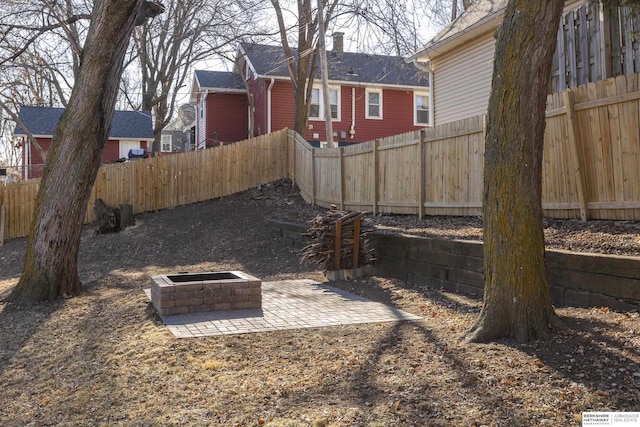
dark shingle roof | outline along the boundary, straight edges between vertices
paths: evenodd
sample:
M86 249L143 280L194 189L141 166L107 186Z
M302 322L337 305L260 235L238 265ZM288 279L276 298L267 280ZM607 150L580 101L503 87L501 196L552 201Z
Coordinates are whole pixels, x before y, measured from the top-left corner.
M195 70L195 76L201 88L210 88L236 90L245 90L245 87L241 77L234 73L230 72L213 71Z
M119 110L114 112L110 134L110 138L145 139L154 139L151 111L123 111ZM56 126L64 110L63 108L21 106L19 114L19 118L34 136L49 136L53 135ZM17 135L25 135L24 129L17 125L13 133Z
M339 54L334 51L327 51L327 59L329 80L384 85L421 86L428 86L428 75L411 64L405 62L403 58L399 57L346 52ZM256 44L250 44L244 43L242 47L257 73L262 76L289 77L284 54L282 47ZM292 54L297 58L297 49ZM320 75L319 69L316 74L317 79Z

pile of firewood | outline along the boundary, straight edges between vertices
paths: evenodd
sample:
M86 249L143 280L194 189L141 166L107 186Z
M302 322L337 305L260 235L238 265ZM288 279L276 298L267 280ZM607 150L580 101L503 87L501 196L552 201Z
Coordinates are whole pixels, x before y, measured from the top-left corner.
M302 261L309 261L326 270L351 269L360 267L372 263L373 259L372 252L367 235L374 228L367 223L363 212L349 212L333 209L316 216L310 223L310 228L304 235L309 238L310 243L302 251ZM359 244L354 245L355 240L356 224L359 220L360 224L359 229ZM340 232L340 245L336 245L337 223L341 223ZM358 248L358 260L354 263L354 247ZM336 260L336 250L339 246L339 260Z

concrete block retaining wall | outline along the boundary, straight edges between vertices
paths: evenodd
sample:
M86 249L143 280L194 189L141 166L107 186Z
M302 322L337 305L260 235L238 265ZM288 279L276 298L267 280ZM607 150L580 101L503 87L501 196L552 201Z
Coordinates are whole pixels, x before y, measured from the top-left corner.
M292 246L299 249L304 248L308 243L308 239L301 234L308 232L308 225L304 224L291 222L272 220L267 221L272 230L272 236L286 246Z
M481 242L444 240L385 233L371 233L369 237L376 253L375 274L385 277L394 277L417 285L426 286L481 298L483 291L483 247ZM579 253L559 250L546 250L547 277L553 302L557 306L596 307L605 306L615 310L640 310L640 258L619 256ZM307 225L277 221L270 221L275 237L287 245L303 248L307 241L301 234L307 231Z

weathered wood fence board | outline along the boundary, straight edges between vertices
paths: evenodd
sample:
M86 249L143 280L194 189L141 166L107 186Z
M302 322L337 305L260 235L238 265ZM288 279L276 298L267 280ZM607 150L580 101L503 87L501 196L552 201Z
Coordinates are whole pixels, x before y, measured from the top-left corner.
M419 131L341 149L296 149L296 153L305 153L295 161L309 165L292 171L296 181L304 182L303 198L325 207L343 202L347 209L422 215L482 215L485 118L475 117L426 129L422 135ZM551 94L548 98L543 167L543 209L546 217L591 219L640 220L640 108L639 75L633 74L575 87L568 92ZM315 179L308 183L309 175Z
M283 130L266 137L260 137L224 146L193 152L175 154L130 162L104 165L99 170L91 194L84 223L94 222L92 205L97 197L111 205L132 204L134 214L162 209L217 198L254 187L259 184L286 178L288 174L287 151L290 145L287 130ZM40 179L34 179L0 186L0 205L5 205L6 217L4 235L5 239L28 235Z
M326 207L335 205L343 209L421 215L482 215L485 117L475 117L422 130L341 148L323 149L313 148L293 131L285 130L249 140L210 149L119 164L104 165L98 173L91 197L90 207L98 196L110 204L131 204L135 214L216 198L286 177L292 178L306 201ZM640 75L631 74L584 85L548 97L543 166L543 208L545 217L622 220L640 220ZM5 206L5 239L23 236L28 232L39 183L37 179L0 186L0 204ZM85 222L93 221L92 209L88 209Z
M597 2L590 2L568 13L562 18L557 37L556 51L553 59L550 83L550 91L560 92L566 89L620 75L640 72L640 14L634 14L628 6L608 9Z

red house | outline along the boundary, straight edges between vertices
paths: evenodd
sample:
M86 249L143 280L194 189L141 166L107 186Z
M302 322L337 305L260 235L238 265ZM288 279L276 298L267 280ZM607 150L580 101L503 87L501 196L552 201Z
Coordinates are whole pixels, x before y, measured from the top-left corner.
M431 125L433 121L429 85L429 74L398 57L342 52L342 34L336 33L334 37L334 50L327 53L329 81L329 100L331 109L334 140L342 145L362 142L419 129ZM238 50L234 72L196 71L190 100L196 104L196 145L198 149L226 142L234 142L248 137L250 128L249 95L254 99L254 136L286 128L294 128L294 106L291 82L282 47L256 44L241 44ZM314 145L322 145L326 138L323 97L319 77L316 77L313 89L313 98L307 130L304 137Z
M152 119L150 111L115 111L112 122L109 138L103 152L102 162L107 163L128 157L130 149L147 149L154 139ZM63 108L21 106L19 114L19 119L33 136L46 153L50 146L52 137L58 122L64 110ZM22 139L22 145L23 179L42 177L44 163L41 157L28 139L25 130L18 124L14 131L14 136Z

